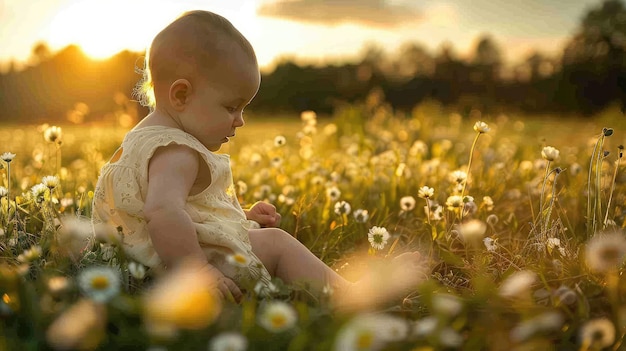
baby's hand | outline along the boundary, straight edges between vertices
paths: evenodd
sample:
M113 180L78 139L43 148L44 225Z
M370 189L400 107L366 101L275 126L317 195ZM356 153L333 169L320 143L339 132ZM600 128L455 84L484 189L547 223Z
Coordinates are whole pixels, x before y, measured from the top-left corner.
M264 202L256 202L246 213L247 219L255 221L261 225L261 227L276 227L280 225L281 215L277 212L275 207L271 204Z
M235 302L239 303L243 296L243 294L237 285L230 278L226 277L223 273L213 266L209 264L203 267L203 268L208 270L210 274L214 277L214 281L215 287L220 296L221 300L232 298Z

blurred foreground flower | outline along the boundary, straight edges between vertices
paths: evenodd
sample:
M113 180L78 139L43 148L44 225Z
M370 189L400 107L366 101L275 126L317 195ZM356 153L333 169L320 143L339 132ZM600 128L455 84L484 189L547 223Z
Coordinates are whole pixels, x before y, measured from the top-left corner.
M86 296L97 302L103 303L108 301L119 294L121 282L118 272L109 267L104 267L92 266L86 268L80 272L77 279L80 290Z
M617 270L624 262L626 255L626 239L623 233L619 232L614 232L610 233L600 233L596 235L587 243L585 251L587 265L592 271L599 272L606 272L612 270Z
M614 343L616 334L615 327L609 319L605 318L598 318L587 321L581 328L579 335L582 350L599 350L610 346Z
M334 346L334 351L361 350L377 350L383 348L387 342L400 341L408 337L409 331L409 326L404 319L388 314L362 314L355 317L342 327L337 334Z
M167 329L168 327L188 329L201 329L209 325L217 318L221 311L221 302L215 290L215 282L213 276L197 262L184 262L159 278L153 288L144 295L144 318L147 325L159 328L163 327Z
M107 310L103 305L87 299L81 299L55 319L46 331L46 339L49 345L56 350L95 350L103 339L105 335L105 328L107 317Z
M225 332L216 336L210 340L209 345L209 351L243 351L247 350L248 342L245 336L239 333L235 332Z
M523 298L528 297L531 289L533 285L537 280L537 274L531 271L527 270L522 270L512 274L504 280L499 289L499 293L501 297L508 298Z
M297 315L295 309L288 303L281 301L271 301L264 307L259 315L259 324L267 330L271 332L281 332L291 328L297 323Z

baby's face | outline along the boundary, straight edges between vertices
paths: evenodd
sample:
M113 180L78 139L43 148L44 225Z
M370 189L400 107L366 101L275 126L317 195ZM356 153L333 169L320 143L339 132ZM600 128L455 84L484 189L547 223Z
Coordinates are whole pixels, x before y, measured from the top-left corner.
M212 70L212 77L198 77L193 84L192 93L189 97L189 103L181 113L180 118L186 132L192 135L211 151L217 151L223 143L228 142L229 138L235 136L236 129L244 125L243 110L251 101L257 93L260 83L260 76L257 64L240 50L236 50L232 55L218 63L219 67Z

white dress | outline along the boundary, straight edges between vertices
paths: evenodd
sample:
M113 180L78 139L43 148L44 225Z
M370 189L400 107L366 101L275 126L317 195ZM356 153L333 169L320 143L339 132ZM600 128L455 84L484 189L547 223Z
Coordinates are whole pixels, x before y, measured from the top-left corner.
M102 222L123 227L123 247L127 255L150 268L163 265L153 246L142 210L148 187L148 166L150 159L157 148L171 144L185 145L197 151L206 162L210 170L212 183L200 193L188 197L185 209L194 223L199 242L209 261L213 265L243 288L253 286L259 281L268 284L271 278L266 268L252 251L248 233L249 229L259 227L258 223L247 219L237 199L234 189L229 154L216 154L210 151L191 135L178 129L162 126L150 126L131 130L125 137L121 146L122 155L117 161L108 163L103 166L94 193L92 220L94 226ZM249 262L246 267L234 266L226 260L227 255L238 253L247 256Z

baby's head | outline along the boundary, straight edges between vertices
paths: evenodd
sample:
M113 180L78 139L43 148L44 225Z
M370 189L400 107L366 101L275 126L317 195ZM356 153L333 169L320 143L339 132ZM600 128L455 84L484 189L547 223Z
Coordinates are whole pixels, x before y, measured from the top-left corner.
M223 75L215 74L223 71L224 65L233 65L242 64L255 67L258 72L257 60L254 49L245 37L225 18L212 12L198 10L186 12L162 30L154 39L146 55L143 80L137 88L136 93L141 103L153 109L158 106L160 100L166 100L168 92L172 84L179 79L186 79L193 85L202 80L223 79Z

